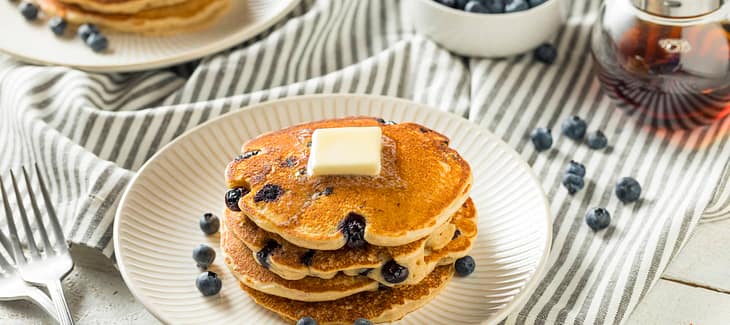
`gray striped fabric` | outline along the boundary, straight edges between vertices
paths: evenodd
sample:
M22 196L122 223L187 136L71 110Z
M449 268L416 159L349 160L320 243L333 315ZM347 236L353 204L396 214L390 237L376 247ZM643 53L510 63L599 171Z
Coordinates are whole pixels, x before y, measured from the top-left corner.
M555 217L553 250L545 277L522 310L510 316L505 323L620 324L654 283L706 210L711 218L721 216L730 211L730 191L725 191L730 173L729 118L711 127L690 132L652 132L636 125L602 95L590 69L589 34L600 1L571 1L571 19L555 39L561 57L555 65L547 66L533 61L530 55L501 60L478 60L455 56L411 30L397 0L307 0L282 23L248 43L194 63L164 70L126 74L93 74L57 67L34 67L0 56L0 132L2 148L0 171L37 161L46 172L68 236L73 242L95 247L112 256L111 227L117 202L134 171L166 143L200 123L245 105L294 95L335 92L381 94L407 98L447 110L488 128L519 151L541 178ZM536 126L555 127L573 113L588 119L590 129L603 129L612 144L607 151L594 151L558 135L553 150L537 154L526 136ZM588 168L586 189L572 197L560 185L562 171L571 159L583 162ZM612 185L622 176L634 176L645 186L644 200L632 205L622 205L612 193ZM601 205L613 212L613 226L596 234L582 220L586 209Z

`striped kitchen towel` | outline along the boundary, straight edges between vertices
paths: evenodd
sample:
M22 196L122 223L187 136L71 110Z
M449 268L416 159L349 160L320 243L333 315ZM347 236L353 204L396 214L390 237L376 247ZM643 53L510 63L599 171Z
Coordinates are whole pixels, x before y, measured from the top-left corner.
M60 67L34 67L0 55L0 172L38 160L45 171L68 237L74 242L95 247L112 256L112 229L115 207L124 188L136 170L161 147L189 129L212 118L247 105L283 97L315 93L363 93L389 95L415 100L459 115L494 132L522 154L538 174L551 201L554 218L554 243L546 275L524 307L507 318L506 324L615 324L624 321L680 248L706 210L718 216L730 208L730 196L727 192L730 119L692 132L651 131L636 125L630 117L618 111L602 93L590 69L589 36L600 2L580 0L569 2L571 18L553 41L559 50L558 63L549 66L537 62L529 55L500 60L481 60L455 56L412 30L397 0L305 0L287 19L254 40L194 63L170 69L126 74L93 74ZM571 114L587 118L590 130L602 129L610 140L610 151L594 151L558 135L553 150L537 153L526 135L537 126L556 127ZM587 187L573 197L560 185L562 171L571 159L587 165ZM613 184L622 176L634 176L644 185L643 201L623 206L612 193ZM593 206L607 207L613 214L613 227L595 234L583 222L584 211Z

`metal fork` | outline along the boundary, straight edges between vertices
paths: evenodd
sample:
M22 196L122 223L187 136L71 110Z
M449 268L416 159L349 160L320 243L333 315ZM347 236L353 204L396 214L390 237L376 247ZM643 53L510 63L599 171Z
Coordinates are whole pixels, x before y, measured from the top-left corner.
M25 300L33 302L42 308L55 319L57 319L55 306L48 296L38 288L24 281L18 273L15 266L0 253L0 301L4 301ZM0 242L7 252L11 252L11 246L10 242L4 234L0 231Z
M50 227L56 237L56 243L52 245L45 225L26 169L22 167L22 172L29 195L34 216L45 248L41 251L35 241L22 198L15 176L11 171L10 175L24 230L28 241L29 255L26 257L20 242L12 211L10 209L8 198L0 178L0 184L1 192L9 227L13 254L19 272L23 280L33 284L46 287L55 306L60 324L65 325L72 325L73 321L63 291L61 280L72 270L74 265L69 253L66 241L56 214L52 206L47 189L37 165L34 165L44 203L50 220Z

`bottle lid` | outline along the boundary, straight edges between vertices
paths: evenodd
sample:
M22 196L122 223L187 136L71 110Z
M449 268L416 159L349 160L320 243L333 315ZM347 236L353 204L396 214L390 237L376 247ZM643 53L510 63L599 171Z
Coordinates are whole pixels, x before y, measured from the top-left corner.
M633 4L638 8L651 14L673 18L680 18L693 17L705 15L715 11L721 8L725 4L726 0L632 0Z

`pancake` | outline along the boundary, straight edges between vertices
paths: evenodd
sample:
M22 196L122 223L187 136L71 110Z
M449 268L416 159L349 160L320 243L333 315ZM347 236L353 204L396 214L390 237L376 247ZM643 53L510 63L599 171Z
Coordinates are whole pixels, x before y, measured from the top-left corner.
M253 289L241 283L241 288L247 292L256 303L265 308L276 313L290 323L294 323L300 318L306 316L313 317L320 325L343 324L352 324L358 317L366 318L375 323L393 322L402 318L407 314L425 305L441 291L453 276L453 266L449 265L437 268L418 284L393 288L383 288L376 291L364 292L333 301L319 302L302 302L267 294Z
M468 163L454 150L450 148L448 138L434 131L414 123L391 124L372 117L353 117L302 124L266 134L247 142L243 147L244 154L230 162L226 170L228 188L245 188L249 192L238 201L239 208L262 229L279 235L292 244L309 249L334 250L342 248L347 241L340 225L354 221L365 223L363 237L367 243L377 246L401 246L426 237L447 221L468 198L472 177ZM353 127L358 126L380 126L383 134L383 157L381 174L377 176L328 176L308 177L305 172L310 150L309 145L313 131L320 128Z
M476 221L476 210L472 201L468 199L448 223L441 226L435 233L430 236L402 246L390 247L379 247L370 245L357 249L346 247L334 251L311 250L293 245L285 241L279 236L262 230L240 212L226 211L224 224L233 233L254 253L266 250L272 241L276 243L275 248L268 250L268 257L263 260L269 270L285 279L296 280L310 276L328 279L341 272L352 276L363 274L385 285L392 286L381 275L382 265L392 260L409 270L409 277L398 285L413 284L419 282L438 265L448 264L468 253L477 234ZM459 235L454 239L457 228Z
M236 278L247 286L268 294L301 301L328 301L342 298L359 292L377 290L379 286L377 282L362 276L349 276L341 274L327 280L319 278L309 277L299 280L293 281L282 279L257 263L251 251L229 231L223 227L221 234L221 246L224 252L224 261Z
M115 14L132 14L149 9L175 5L176 5L189 0L59 0L65 4L74 4L88 11L92 11L100 13Z
M91 23L118 31L156 35L165 35L200 29L206 27L227 11L230 6L229 0L189 0L173 5L147 9L131 14L108 14L91 11L83 8L78 5L65 3L58 0L36 0L42 10L51 16L59 16L65 18L69 23L78 25L85 23Z

